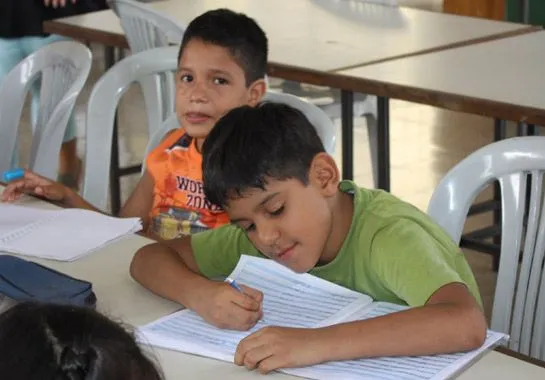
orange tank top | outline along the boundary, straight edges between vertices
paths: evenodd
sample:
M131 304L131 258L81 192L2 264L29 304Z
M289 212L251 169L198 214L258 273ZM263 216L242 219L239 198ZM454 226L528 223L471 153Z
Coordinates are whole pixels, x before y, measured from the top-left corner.
M218 227L230 221L224 210L208 201L203 193L202 170L202 154L197 151L196 142L181 128L172 133L157 146L148 156L146 160L147 169L154 181L153 198L153 203L150 215L150 231L163 239L171 239Z

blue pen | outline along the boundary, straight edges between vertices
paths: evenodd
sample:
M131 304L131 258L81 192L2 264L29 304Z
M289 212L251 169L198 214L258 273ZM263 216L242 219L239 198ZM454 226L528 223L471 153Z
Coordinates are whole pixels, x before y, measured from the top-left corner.
M235 280L228 277L225 280L225 282L229 283L229 285L239 292L242 293L244 293L243 289L237 284Z
M225 280L228 284L236 290L241 293L244 293L243 289L237 284L235 280L229 277L228 276ZM266 322L262 316L261 320L264 324Z
M24 169L20 168L16 168L16 169L9 170L4 172L2 177L4 182L9 182L18 179L23 178L25 173Z

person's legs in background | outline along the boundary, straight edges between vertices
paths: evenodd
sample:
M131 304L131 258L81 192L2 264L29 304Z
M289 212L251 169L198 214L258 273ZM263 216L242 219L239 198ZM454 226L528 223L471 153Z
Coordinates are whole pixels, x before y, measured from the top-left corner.
M82 166L81 161L77 156L77 140L76 135L77 129L74 114L72 114L69 119L65 132L59 156L59 160L58 181L72 188L77 188L79 182ZM47 37L26 37L20 40L23 51L26 57L39 49L51 43L68 39L64 37L56 35L51 35ZM38 84L31 89L32 96L31 111L31 120L33 129L37 120L40 102L39 99L40 88Z

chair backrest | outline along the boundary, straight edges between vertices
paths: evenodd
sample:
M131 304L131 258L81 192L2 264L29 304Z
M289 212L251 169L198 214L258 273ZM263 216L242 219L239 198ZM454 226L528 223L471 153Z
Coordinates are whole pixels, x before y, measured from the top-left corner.
M178 47L173 46L154 49L132 55L117 63L104 74L96 83L91 93L88 104L86 126L86 141L87 147L86 152L83 189L83 197L89 202L99 209L106 209L107 199L112 140L116 110L120 99L127 90L131 84L148 76L166 72L174 72L177 68L177 59Z
M145 152L145 157L147 157L155 147L157 147L166 135L169 132L180 127L179 121L178 121L176 113L173 113L165 120L161 126L150 138L147 145ZM142 174L145 169L145 161L142 167Z
M333 155L336 141L336 129L329 117L319 108L311 103L290 94L267 92L262 101L281 103L289 105L303 112L310 122L315 126L327 152ZM175 114L167 118L161 127L150 139L146 149L146 157L161 141L168 132L179 127L179 123Z
M144 4L139 3L133 0L108 0L108 4L120 19L121 24L132 52L137 53L155 48L168 46L171 44L179 44L183 37L185 29L177 20L156 11Z
M76 42L64 41L50 44L40 49L23 60L3 79L0 88L0 173L11 168L13 154L16 147L17 135L26 95L37 80L41 78L40 102L39 113L33 133L29 165L30 169L46 177L54 179L58 168L58 157L63 136L77 97L82 89L90 71L92 60L91 51L84 45Z
M133 0L108 0L108 4L119 17L132 53L137 53L152 49L180 43L184 35L185 27L178 23L175 19L154 10L147 5L139 3ZM146 77L139 81L144 97L148 119L148 129L151 136L159 128L162 123L174 110L174 82L172 73L168 72Z
M315 127L324 145L325 150L330 154L334 154L336 141L336 129L331 120L324 111L317 106L296 96L285 93L281 93L267 92L263 99L263 101L273 102L285 104L297 109L302 112Z
M501 189L501 200L502 214L501 229L502 233L500 262L492 314L492 329L510 334L509 348L545 360L545 285L544 266L545 244L545 216L543 200L543 173L545 169L545 137L533 136L507 139L486 146L471 154L451 170L438 185L430 201L428 212L451 236L456 243L460 241L464 223L471 205L478 194L488 185L497 180Z

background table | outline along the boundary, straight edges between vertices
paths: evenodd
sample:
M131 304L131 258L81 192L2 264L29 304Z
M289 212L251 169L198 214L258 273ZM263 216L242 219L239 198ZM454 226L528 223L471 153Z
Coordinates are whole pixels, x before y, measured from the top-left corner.
M482 115L500 119L518 121L541 125L545 125L545 78L543 66L545 59L545 31L537 31L532 33L494 40L481 44L470 45L396 60L339 71L339 81L344 88L435 106L457 111ZM379 135L379 146L383 154L382 161L379 165L382 169L389 168L388 145L388 136Z
M196 16L208 10L225 7L245 13L256 20L267 33L270 47L269 62L269 75L286 79L341 89L343 150L342 154L343 178L351 179L353 175L353 91L366 92L352 86L346 88L346 82L340 81L337 72L342 70L460 46L482 42L528 32L533 30L525 25L445 14L416 9L379 6L355 1L309 0L230 0L187 0L181 1L171 0L149 4L152 8L169 15L186 25ZM45 31L112 46L124 48L128 46L118 19L111 10L99 12L44 22ZM382 97L379 102L379 138L388 133L388 111L387 104ZM380 188L389 189L389 164L381 157L378 184ZM382 151L386 146L378 146Z

